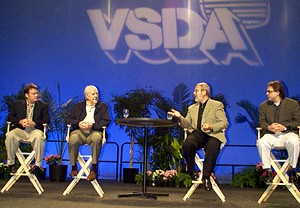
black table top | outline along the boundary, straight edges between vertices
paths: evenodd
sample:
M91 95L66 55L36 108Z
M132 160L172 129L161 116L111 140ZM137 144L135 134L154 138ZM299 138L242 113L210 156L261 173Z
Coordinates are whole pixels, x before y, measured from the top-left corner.
M134 127L170 127L175 126L178 124L171 121L172 120L153 118L149 118L135 117L131 117L129 118L120 118L115 120L116 125L117 124L129 126Z

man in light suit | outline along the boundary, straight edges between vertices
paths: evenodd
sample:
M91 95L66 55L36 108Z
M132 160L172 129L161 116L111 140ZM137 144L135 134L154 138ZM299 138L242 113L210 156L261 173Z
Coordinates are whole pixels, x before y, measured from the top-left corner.
M187 169L193 180L197 180L198 174L195 170L195 154L200 148L204 148L206 154L203 166L203 181L204 187L207 191L211 190L212 186L209 178L214 171L221 144L226 142L226 139L224 135L223 130L227 128L228 124L227 118L224 110L224 106L221 102L211 99L210 98L210 88L208 84L204 83L198 83L195 87L194 92L194 96L196 103L190 106L189 107L186 117L184 117L177 111L173 109L167 113L179 119L179 125L184 128L188 128L188 134L186 139L183 144L183 155L187 163Z
M300 110L298 102L286 97L285 90L283 84L279 81L273 81L268 83L266 94L269 99L260 105L259 123L262 130L263 136L257 143L259 153L262 160L262 164L263 168L266 172L266 176L267 176L265 180L267 183L271 183L273 179L273 175L271 171L271 165L270 152L272 147L277 146L285 146L287 150L289 158L290 166L290 173L289 182L292 183L296 181L296 168L299 155L300 147L300 142L298 136L298 131L297 126L300 126Z

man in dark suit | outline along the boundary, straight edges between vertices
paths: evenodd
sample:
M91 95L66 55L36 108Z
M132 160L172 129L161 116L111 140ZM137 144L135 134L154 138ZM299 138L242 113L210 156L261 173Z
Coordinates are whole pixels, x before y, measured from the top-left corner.
M86 144L91 145L92 157L92 165L90 173L87 177L87 180L91 181L97 178L98 168L98 160L102 146L105 142L102 136L102 127L110 124L111 120L107 104L102 102L98 102L98 96L99 98L98 89L94 86L90 85L85 88L84 92L85 100L80 102L75 105L66 119L67 124L71 125L72 131L70 135L68 148L69 152L70 162L72 169L70 176L77 176L78 172L76 163L78 156L79 152L79 148L82 144Z
M264 102L260 105L259 124L262 129L263 136L257 143L259 153L262 160L262 164L263 168L267 173L266 182L272 182L273 176L271 169L271 164L270 152L272 147L277 146L285 146L289 155L290 169L291 174L289 178L290 183L296 181L296 173L295 168L296 168L299 155L300 147L300 142L298 136L298 132L297 128L300 124L300 110L298 102L286 97L284 85L279 81L270 81L268 85L266 93L268 100Z
M223 130L227 129L228 123L224 109L224 105L220 102L212 99L210 99L210 88L208 84L204 83L198 83L194 90L194 96L196 103L188 107L188 114L184 117L177 111L173 109L167 113L178 118L179 120L179 125L184 128L188 128L188 134L186 139L183 144L183 155L187 163L187 169L193 180L197 180L198 174L195 170L195 154L200 148L204 148L206 154L203 166L203 178L202 178L204 186L207 191L211 190L212 186L209 178L214 171L221 144L227 142Z
M17 101L13 103L8 116L8 121L11 122L11 131L7 133L5 142L7 153L7 162L11 169L11 172L16 172L15 161L15 155L17 151L20 142L30 143L33 148L36 152L35 157L35 165L30 172L43 171L42 166L41 168L42 163L45 145L45 140L43 132L44 127L43 124L50 124L50 119L48 105L42 101L38 100L39 93L38 88L35 84L27 84L24 89L24 93L25 99Z

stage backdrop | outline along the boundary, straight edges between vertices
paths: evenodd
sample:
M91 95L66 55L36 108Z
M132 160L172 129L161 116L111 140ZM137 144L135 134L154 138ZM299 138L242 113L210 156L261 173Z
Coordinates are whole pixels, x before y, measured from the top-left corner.
M262 0L153 0L149 1L135 0L26 0L22 1L10 0L1 0L0 5L0 96L16 93L22 83L36 82L42 89L48 88L57 98L57 85L60 84L62 102L79 95L83 98L83 87L92 84L98 86L101 91L103 100L110 106L112 112L112 95L120 95L131 89L151 87L156 90L162 91L166 97L172 97L173 89L180 83L186 84L192 94L196 82L206 82L211 85L213 94L223 93L231 106L227 110L230 126L227 132L228 144L255 144L256 137L247 124L236 124L234 118L238 113L247 114L243 109L237 106L238 101L246 99L257 106L266 99L265 93L268 81L281 80L286 84L289 97L299 94L300 36L300 0ZM254 164L260 161L256 148L226 148L219 159L218 163L243 163ZM111 140L120 144L130 140L114 123L108 129ZM115 153L104 149L103 157L110 158L115 157ZM1 116L1 124L6 116L5 111Z

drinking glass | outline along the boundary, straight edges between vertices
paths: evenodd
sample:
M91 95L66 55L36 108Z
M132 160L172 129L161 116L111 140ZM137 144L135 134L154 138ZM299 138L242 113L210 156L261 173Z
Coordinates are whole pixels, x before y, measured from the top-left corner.
M168 120L172 120L173 116L172 115L167 113L167 118Z
M126 118L129 116L129 109L123 109L123 117Z

